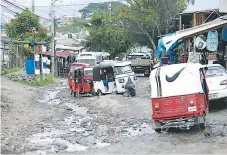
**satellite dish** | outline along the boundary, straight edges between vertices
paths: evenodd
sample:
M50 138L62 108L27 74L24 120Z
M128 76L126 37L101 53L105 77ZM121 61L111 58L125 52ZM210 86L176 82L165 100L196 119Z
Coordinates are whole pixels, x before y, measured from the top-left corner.
M204 35L200 35L196 38L195 42L195 46L199 49L203 49L207 46L206 41L206 37Z

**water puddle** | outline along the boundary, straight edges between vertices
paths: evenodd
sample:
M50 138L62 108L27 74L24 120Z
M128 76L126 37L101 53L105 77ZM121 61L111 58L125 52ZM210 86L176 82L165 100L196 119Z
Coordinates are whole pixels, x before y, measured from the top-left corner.
M60 99L58 100L59 99L55 99L58 94L59 92L60 94L60 90L53 90L55 91L51 90L47 90L44 95L43 99L39 100L40 103L49 103L47 104L56 103L54 104L58 103L59 104L60 103Z
M106 143L99 141L101 140L96 140L96 147L99 148L108 147L106 146L112 145L110 143Z
M126 128L124 130L125 133L123 135L127 137L134 137L139 135L150 134L155 133L155 132L150 125L149 125L145 123L144 123L142 124L140 125L142 126L137 126Z
M68 141L61 139L57 139L56 142L63 145L67 148L65 151L69 152L84 151L88 148L88 147L78 144L73 144Z

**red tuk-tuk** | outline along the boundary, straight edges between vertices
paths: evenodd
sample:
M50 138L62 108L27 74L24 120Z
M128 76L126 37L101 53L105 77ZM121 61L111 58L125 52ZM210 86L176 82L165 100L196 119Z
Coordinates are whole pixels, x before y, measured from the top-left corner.
M74 71L79 68L81 67L85 67L90 66L90 64L80 63L72 63L70 67L70 70L68 74L68 85L71 90L72 86L72 77L73 71Z
M206 81L205 76L205 69L199 64L189 64L185 63L183 64L179 64L169 65L157 68L151 72L150 78L151 86L152 115L152 127L155 131L159 133L164 128L171 128L169 127L178 128L184 128L188 129L195 125L200 125L200 127L204 129L206 126L206 116L209 111L209 100L208 96L209 92Z
M79 94L92 94L94 93L93 78L93 67L91 66L81 66L77 68L73 71L72 82L72 93L74 96L75 97Z

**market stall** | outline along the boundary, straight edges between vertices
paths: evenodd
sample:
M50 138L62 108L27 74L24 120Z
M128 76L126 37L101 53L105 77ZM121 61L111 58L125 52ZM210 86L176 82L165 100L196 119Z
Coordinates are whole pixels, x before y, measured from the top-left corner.
M164 60L163 63L164 64L168 63L169 64L182 62L181 63L191 62L205 64L213 62L208 62L207 58L211 55L217 55L217 61L226 68L226 61L227 39L227 15L218 18L210 22L191 28L176 32L172 34L169 34L161 38L159 41L157 53L160 59L160 61Z

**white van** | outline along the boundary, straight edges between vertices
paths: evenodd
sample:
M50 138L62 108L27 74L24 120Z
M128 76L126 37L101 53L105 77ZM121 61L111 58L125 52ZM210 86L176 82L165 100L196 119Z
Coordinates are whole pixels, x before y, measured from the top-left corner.
M79 54L76 56L76 62L81 63L85 63L89 64L93 66L100 63L101 61L102 63L102 55L98 54L100 53L92 52L83 52Z

